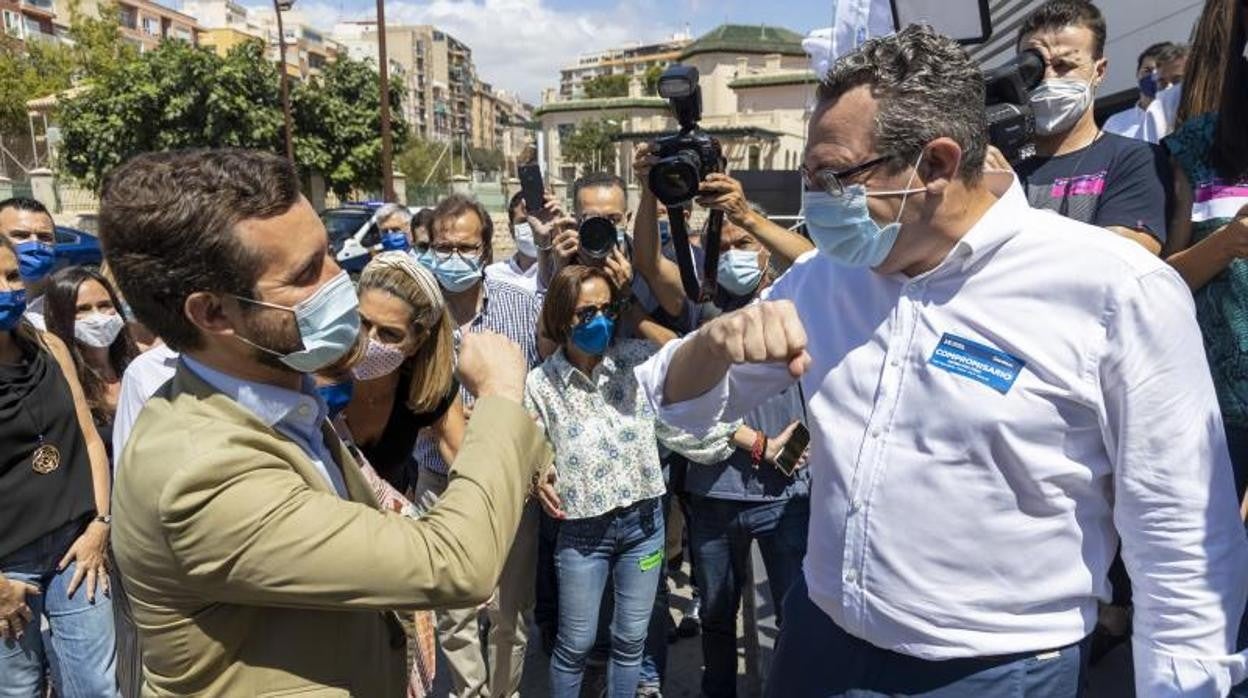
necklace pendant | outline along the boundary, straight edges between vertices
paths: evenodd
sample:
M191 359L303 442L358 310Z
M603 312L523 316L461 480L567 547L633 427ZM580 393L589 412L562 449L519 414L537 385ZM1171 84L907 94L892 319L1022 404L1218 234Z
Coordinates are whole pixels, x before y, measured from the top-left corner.
M46 444L37 447L32 456L31 466L33 471L39 474L48 474L53 472L59 468L61 461L61 457L58 449L54 446Z

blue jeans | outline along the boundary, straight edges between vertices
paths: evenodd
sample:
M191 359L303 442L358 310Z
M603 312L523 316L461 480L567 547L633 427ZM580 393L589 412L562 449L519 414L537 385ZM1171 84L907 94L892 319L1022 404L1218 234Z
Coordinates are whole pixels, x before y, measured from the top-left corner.
M614 585L614 612L611 627L611 656L608 676L609 694L612 698L633 698L638 685L643 647L654 603L656 586L663 566L665 532L660 500L655 498L593 518L561 522L555 553L559 592L558 634L550 668L551 694L556 698L577 698L580 692L585 664L596 638L603 593L610 575Z
M869 698L897 695L928 698L1074 698L1081 696L1091 638L1062 648L1003 656L930 661L882 649L846 633L809 599L804 578L792 587L785 601L786 624L781 631L764 695L771 698L796 696L826 698L842 697Z
M741 600L751 541L757 540L767 572L769 587L779 626L783 620L782 605L785 594L801 575L809 524L809 497L799 497L773 502L745 502L694 496L690 498L690 542L697 580L702 600L702 641L704 665L701 687L706 698L730 698L736 695L737 656L737 616Z
M78 565L75 561L58 573L55 568L83 528L77 521L52 532L0 560L0 573L10 580L27 582L40 588L40 595L28 595L26 601L34 617L20 641L0 641L0 698L37 698L44 695L45 669L50 666L56 693L62 698L107 698L119 695L115 675L115 642L112 600L97 588L94 604L88 601L84 582L71 598L66 591ZM46 618L51 630L45 636L40 630L41 618Z

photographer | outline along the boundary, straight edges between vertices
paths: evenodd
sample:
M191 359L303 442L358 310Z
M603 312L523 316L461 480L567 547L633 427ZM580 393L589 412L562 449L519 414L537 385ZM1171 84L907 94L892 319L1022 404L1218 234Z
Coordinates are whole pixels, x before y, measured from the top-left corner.
M1043 55L1046 67L1043 82L1032 92L1030 100L1036 123L1036 155L1015 166L1032 207L1055 211L1068 218L1104 228L1135 241L1156 256L1165 242L1170 183L1169 164L1159 147L1099 130L1094 122L1094 93L1105 77L1108 62L1104 55L1106 25L1100 10L1088 0L1051 0L1031 13L1018 29L1018 50L1036 49Z
M764 294L765 300L714 320L686 339L667 345L637 372L660 419L696 435L738 417L800 380L810 417L811 533L803 580L789 592L768 688L770 696L939 695L985 697L1078 695L1099 600L1108 597L1106 574L1119 539L1136 594L1135 683L1140 696L1222 696L1244 668L1230 644L1248 586L1248 546L1233 498L1225 438L1187 284L1163 262L1089 226L1032 209L1010 175L983 172L987 135L982 73L958 43L919 25L870 41L835 63L818 88L805 155L807 224L820 254L806 256Z
M653 153L654 145L646 142L635 149L634 171L643 188L635 225L634 258L638 271L647 282L664 311L673 314L679 313L688 301L677 264L661 254L661 238L658 224L657 199L649 187L649 172L659 160ZM799 256L815 248L808 239L773 223L750 206L738 181L725 174L713 173L702 183L697 204L725 212L725 227L732 224L768 248L775 268L783 271L793 264ZM694 247L695 269L701 270L702 258L700 249Z

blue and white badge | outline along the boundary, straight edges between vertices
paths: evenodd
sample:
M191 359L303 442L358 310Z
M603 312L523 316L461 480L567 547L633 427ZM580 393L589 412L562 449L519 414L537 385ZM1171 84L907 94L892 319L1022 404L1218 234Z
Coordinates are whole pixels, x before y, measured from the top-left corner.
M1007 394L1024 366L1025 362L1007 353L979 343L946 333L942 337L928 363L958 376L959 375L984 384L1002 394Z

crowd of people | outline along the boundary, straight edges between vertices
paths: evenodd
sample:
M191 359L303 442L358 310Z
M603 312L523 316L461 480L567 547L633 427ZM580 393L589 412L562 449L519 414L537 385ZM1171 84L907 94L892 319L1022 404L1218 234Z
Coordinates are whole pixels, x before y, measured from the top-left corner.
M472 197L456 194L418 212L390 204L375 214L379 245L358 279L339 269L292 163L276 155L240 149L142 154L112 170L101 189L102 268L56 267L54 218L38 200L0 200L0 696L277 695L430 696L439 665L454 697L519 695L530 641L548 655L550 695L661 696L674 628L668 572L687 562L698 606L704 697L737 695L739 615L755 543L765 566L780 636L766 686L768 696L1078 696L1093 663L1128 642L1139 696L1248 695L1245 608L1248 586L1248 134L1248 3L1208 0L1189 45L1155 43L1138 57L1139 101L1098 127L1093 110L1110 33L1099 10L1087 0L1050 0L1019 22L1017 48L1044 56L1046 76L1034 93L1035 156L1011 163L987 141L981 71L955 42L917 25L867 42L835 63L818 86L803 163L803 230L779 227L728 172L707 176L693 201L725 218L719 236L690 236L695 267L718 245L714 296L688 298L670 220L692 209L662 205L647 184L658 159L649 143L634 152L639 201L616 175L590 172L535 212L518 192L498 218ZM607 251L581 244L582 230L616 230ZM509 235L515 252L496 260L497 234Z

